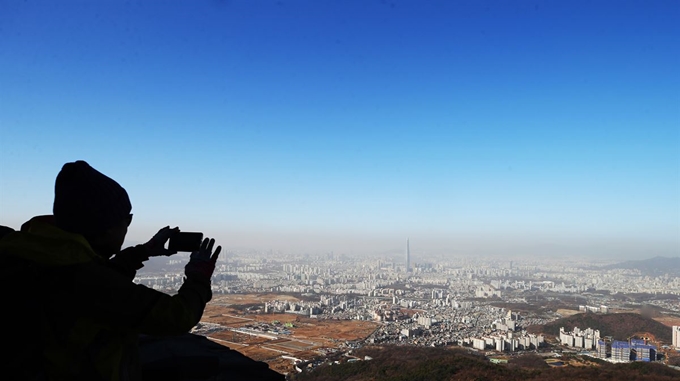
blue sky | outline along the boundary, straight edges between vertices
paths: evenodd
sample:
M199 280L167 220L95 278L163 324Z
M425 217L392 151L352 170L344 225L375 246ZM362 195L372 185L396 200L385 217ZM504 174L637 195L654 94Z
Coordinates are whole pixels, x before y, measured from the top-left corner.
M0 223L16 227L33 215L51 212L54 179L63 163L81 159L120 182L131 195L135 217L128 241L139 242L167 223L217 237L224 246L367 253L401 247L408 235L415 253L462 255L565 254L608 257L680 256L680 4L676 1L243 1L0 1Z

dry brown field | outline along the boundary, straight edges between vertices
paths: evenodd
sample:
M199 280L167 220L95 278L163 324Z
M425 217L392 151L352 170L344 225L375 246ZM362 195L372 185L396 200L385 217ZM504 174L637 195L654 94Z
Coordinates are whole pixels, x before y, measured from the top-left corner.
M676 326L680 326L680 316L671 316L667 315L657 314L658 316L652 316L651 318L656 321L661 323L669 327ZM644 314L640 309L627 309L623 310L619 309L612 309L609 313L620 313L624 312L627 313L631 313Z
M282 295L270 293L266 293L262 294L232 294L220 295L214 298L211 302L211 304L220 303L238 304L263 303L273 300L292 301L299 301L299 299L289 295Z
M663 317L658 317L652 318L655 320L669 327L676 326L680 326L680 317L670 316L661 316Z
M581 312L577 310L559 309L556 312L562 316L564 317L568 317L579 313Z
M281 373L294 372L294 361L281 356L288 356L303 360L310 360L322 356L325 351L336 349L346 342L366 338L380 325L376 322L352 320L319 320L295 314L248 314L235 307L247 304L262 303L273 300L281 300L296 301L297 299L291 296L271 294L232 294L216 296L206 307L201 321L220 325L226 329L207 336L217 343L228 347L256 360L267 362L271 368ZM262 330L263 326L269 329L277 327L287 329L291 334L279 334ZM249 327L258 331L241 332L236 329Z

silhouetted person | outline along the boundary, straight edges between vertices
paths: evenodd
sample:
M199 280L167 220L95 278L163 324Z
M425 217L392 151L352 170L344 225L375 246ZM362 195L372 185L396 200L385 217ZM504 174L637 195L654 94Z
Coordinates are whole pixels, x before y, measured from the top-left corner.
M94 169L83 160L65 164L56 179L53 216L38 216L24 224L19 232L10 232L0 239L0 284L3 295L3 346L6 350L2 356L3 374L17 380L135 380L141 377L137 347L139 334L159 336L184 334L198 323L206 304L211 298L211 278L221 247L217 247L213 253L214 239L204 239L199 251L193 253L185 269L186 279L174 297L131 282L148 257L172 255L164 246L175 229L163 228L147 243L120 251L132 218L130 201L127 193L117 182Z

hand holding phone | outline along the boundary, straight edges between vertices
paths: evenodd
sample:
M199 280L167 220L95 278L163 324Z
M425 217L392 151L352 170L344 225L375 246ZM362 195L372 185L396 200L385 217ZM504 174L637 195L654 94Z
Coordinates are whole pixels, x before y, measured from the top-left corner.
M168 225L157 232L149 241L144 244L148 251L147 255L150 257L163 256L169 256L174 254L177 252L165 248L166 243L173 234L179 232L179 228L176 227L171 229Z

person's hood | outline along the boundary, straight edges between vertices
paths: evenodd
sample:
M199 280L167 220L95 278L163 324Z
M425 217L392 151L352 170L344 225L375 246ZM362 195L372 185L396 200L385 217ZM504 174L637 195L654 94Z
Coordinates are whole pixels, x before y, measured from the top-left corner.
M10 233L0 240L0 251L4 255L9 255L36 263L40 265L53 266L65 266L101 260L91 247L85 238L81 235L67 232L56 227L52 222L51 216L38 216L23 224L19 232Z

